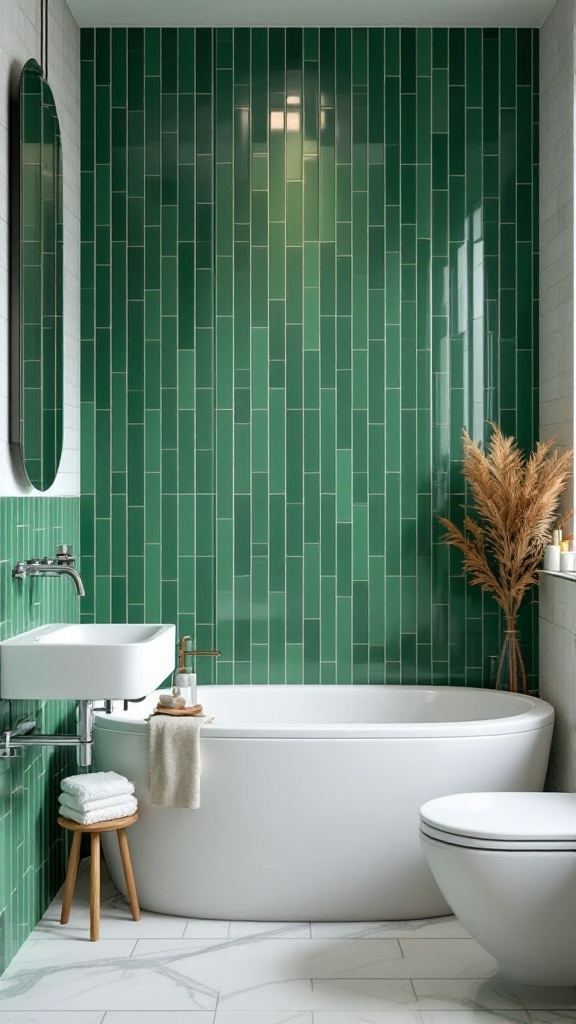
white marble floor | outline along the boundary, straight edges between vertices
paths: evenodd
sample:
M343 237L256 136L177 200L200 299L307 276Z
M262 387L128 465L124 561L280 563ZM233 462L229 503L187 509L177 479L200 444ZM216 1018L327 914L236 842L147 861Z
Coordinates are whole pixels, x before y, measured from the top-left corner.
M87 872L84 863L69 926L59 926L60 898L56 899L0 981L0 1024L497 1024L504 1021L525 1024L563 1024L576 1021L576 989L531 988L510 983L497 976L496 963L468 934L455 918L402 922L284 924L193 920L143 913L141 922L132 922L127 906L108 881L104 884L100 942L88 942Z

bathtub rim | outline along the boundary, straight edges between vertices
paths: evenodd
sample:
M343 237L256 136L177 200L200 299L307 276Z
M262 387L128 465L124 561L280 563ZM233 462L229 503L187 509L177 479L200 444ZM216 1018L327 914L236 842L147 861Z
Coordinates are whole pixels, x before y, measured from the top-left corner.
M360 684L364 690L379 689L398 692L417 692L422 695L438 691L474 694L489 694L496 702L503 696L524 702L527 709L516 714L481 719L432 722L405 722L367 723L349 722L327 723L290 723L266 722L252 725L215 720L202 726L202 736L206 739L245 739L258 740L315 739L350 739L367 740L390 739L429 739L505 735L535 731L553 727L555 709L547 702L534 696L468 687L370 684ZM127 718L124 711L114 711L108 715L101 710L94 713L94 731L113 731L120 735L147 735L148 719L156 700L155 694L151 694L141 704L133 705L135 711L142 710L140 715ZM303 686L291 684L293 689L322 691L355 688L359 684L315 684ZM199 691L216 689L222 693L226 688L237 691L240 687L219 685L214 687L200 687ZM288 684L269 684L285 691ZM257 686L258 691L270 688ZM207 704L206 711L211 712Z

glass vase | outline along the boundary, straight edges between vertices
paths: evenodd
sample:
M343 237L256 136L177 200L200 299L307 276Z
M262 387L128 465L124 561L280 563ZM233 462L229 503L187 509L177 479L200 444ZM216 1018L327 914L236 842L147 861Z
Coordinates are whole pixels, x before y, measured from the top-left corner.
M496 680L496 689L525 694L527 693L527 681L525 668L520 645L519 633L516 624L516 620L512 620L507 623Z

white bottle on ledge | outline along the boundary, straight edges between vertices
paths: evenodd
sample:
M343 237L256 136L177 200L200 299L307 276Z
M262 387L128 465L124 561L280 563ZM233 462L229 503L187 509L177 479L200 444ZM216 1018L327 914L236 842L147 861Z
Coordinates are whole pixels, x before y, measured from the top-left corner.
M543 567L545 571L556 572L560 571L560 547L556 544L546 545L544 552L544 560Z
M196 694L196 673L192 673L181 669L177 669L174 674L173 683L173 696L185 698L185 707L189 707L193 706L197 703Z

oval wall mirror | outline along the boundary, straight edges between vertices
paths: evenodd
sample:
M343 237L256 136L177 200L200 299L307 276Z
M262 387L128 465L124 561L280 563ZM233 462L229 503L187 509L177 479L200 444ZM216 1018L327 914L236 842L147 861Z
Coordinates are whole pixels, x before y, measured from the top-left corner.
M44 492L54 482L61 456L63 429L63 220L61 136L53 94L37 62L31 58L24 66L15 91L11 132L11 382L10 440L16 465L34 487Z

